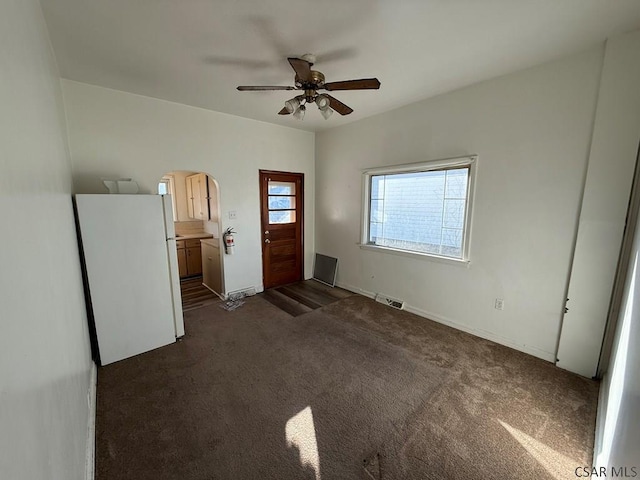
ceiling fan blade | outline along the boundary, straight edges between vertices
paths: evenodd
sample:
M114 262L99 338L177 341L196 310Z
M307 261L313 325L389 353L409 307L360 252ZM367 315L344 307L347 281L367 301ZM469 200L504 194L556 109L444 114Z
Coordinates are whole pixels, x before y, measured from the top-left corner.
M336 99L330 95L326 95L329 99L330 103L330 107L337 112L342 115L347 115L353 112L353 109L352 109L343 103Z
M367 79L363 79L342 81L325 83L324 88L329 91L340 90L350 90L373 89L379 89L380 83L377 78L371 78Z
M310 73L310 64L305 60L297 58L287 58L290 64L296 73L297 76L301 82L309 82L311 74Z
M286 109L288 108L284 107L277 113L280 115L288 115L291 113Z
M236 57L216 55L210 55L203 58L204 62L211 65L215 65L239 67L250 69L264 69L270 67L272 63L266 60L262 60L244 59L240 57Z
M281 90L296 90L296 87L290 86L238 86L236 90L243 91L260 91Z
M348 59L352 58L357 55L356 49L350 47L346 48L332 50L327 52L318 54L316 57L317 63L324 65L326 63L333 61Z

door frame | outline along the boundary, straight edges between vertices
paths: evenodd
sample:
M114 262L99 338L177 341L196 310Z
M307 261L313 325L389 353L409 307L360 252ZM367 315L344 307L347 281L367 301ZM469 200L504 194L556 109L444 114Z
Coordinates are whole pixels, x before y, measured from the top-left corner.
M268 205L263 204L264 191L265 187L263 180L262 182L263 175L292 175L300 178L300 197L296 193L296 197L300 202L299 218L300 232L300 241L299 245L301 253L300 258L300 269L299 274L300 280L304 280L304 259L305 255L304 246L305 233L304 228L304 173L298 172L290 172L259 169L259 185L260 219L261 258L262 268L262 278L263 288L267 288L265 280L266 279L265 252L265 235L263 227L263 223L266 215L268 216ZM298 216L296 216L296 223L298 223Z
M628 268L631 261L631 255L640 209L640 145L637 152L631 191L626 216L622 242L608 314L603 335L602 345L594 378L600 380L609 369L617 325L621 308L623 304L625 286L628 274Z

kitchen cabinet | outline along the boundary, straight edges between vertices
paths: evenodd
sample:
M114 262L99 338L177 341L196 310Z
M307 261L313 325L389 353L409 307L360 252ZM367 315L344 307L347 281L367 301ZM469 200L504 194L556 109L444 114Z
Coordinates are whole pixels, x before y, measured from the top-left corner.
M187 263L186 250L183 243L181 248L178 241L177 243L178 244L177 249L177 253L178 263L179 277L182 278L188 276L187 269Z
M222 278L220 252L218 239L208 239L204 240L201 240L202 264L203 278L203 284L215 293L222 294Z
M185 240L179 240L176 242L178 255L178 260L179 274L181 278L190 276L201 275L202 273L202 261L200 241L199 239L187 239Z
M198 275L202 274L202 262L200 241L197 239L193 240L186 240L187 272L189 276L194 275Z
M208 179L206 174L201 173L188 176L185 178L187 195L187 209L189 218L200 220L210 220L209 205L209 192Z

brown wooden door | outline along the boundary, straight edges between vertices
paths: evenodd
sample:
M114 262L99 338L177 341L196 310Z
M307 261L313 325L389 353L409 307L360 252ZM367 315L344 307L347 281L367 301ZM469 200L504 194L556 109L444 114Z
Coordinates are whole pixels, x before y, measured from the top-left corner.
M260 170L260 177L261 215L263 268L263 282L266 289L289 283L303 280L303 198L304 174L267 171Z

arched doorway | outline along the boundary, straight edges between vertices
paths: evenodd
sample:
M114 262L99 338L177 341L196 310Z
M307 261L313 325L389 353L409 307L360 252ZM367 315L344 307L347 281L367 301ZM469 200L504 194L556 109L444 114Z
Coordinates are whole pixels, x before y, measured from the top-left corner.
M158 194L171 194L172 198L178 265L183 301L184 311L214 302L225 296L223 262L221 249L220 212L220 195L218 182L210 175L202 172L186 171L179 170L166 173L158 182Z

